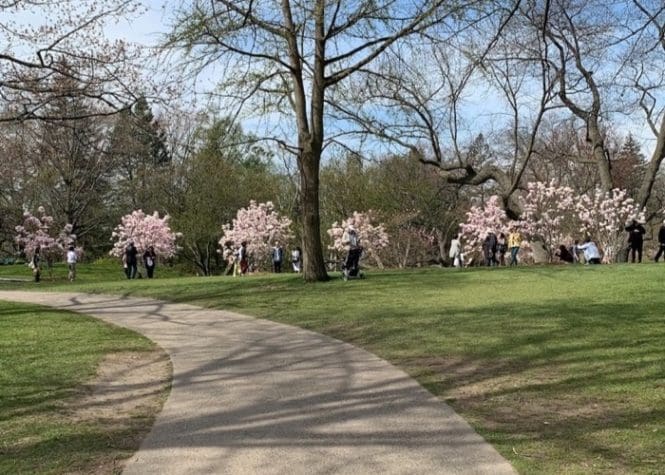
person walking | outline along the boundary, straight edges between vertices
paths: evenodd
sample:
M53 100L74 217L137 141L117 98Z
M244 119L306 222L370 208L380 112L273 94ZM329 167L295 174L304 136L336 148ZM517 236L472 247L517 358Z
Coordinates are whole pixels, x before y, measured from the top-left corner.
M658 235L659 249L654 259L656 263L657 262L658 262L660 257L665 251L665 223L664 221L659 230Z
M272 253L273 273L281 273L282 267L283 257L284 251L279 242L276 241L272 249Z
M143 262L146 270L147 278L151 279L154 275L154 271L156 266L156 259L157 257L154 250L154 246L149 246L143 255Z
M518 266L518 261L517 256L521 245L522 239L521 235L516 228L512 228L511 232L509 233L508 240L508 246L510 250L510 266Z
M135 279L137 274L137 259L138 251L133 242L134 241L130 241L125 251L124 255L125 259L124 264L126 264L125 271L127 279Z
M463 262L462 247L460 237L457 233L452 240L450 245L449 256L451 260L454 267L459 268L463 266Z
M78 260L78 256L73 245L70 245L66 254L66 260L68 268L68 279L71 283L75 280L76 276L76 265Z
M35 282L40 282L41 272L41 258L40 251L41 249L39 245L35 249L33 256L31 260L30 265L32 267L34 279Z
M643 247L643 237L646 231L644 227L634 219L624 229L629 233L628 237L629 251L631 258L631 262L635 264L636 253L637 255L638 263L641 263Z

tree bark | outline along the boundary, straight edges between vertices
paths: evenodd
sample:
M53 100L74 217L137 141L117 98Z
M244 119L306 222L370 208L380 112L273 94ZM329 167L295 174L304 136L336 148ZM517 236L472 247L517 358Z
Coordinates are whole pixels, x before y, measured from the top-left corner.
M653 188L659 170L662 162L665 158L665 118L661 122L660 129L657 137L657 141L655 149L650 160L636 200L638 205L643 209L645 209Z
M303 227L302 247L303 251L303 278L309 282L329 280L324 261L320 233L320 224L319 179L320 155L311 150L304 150L299 159L300 164L301 204Z

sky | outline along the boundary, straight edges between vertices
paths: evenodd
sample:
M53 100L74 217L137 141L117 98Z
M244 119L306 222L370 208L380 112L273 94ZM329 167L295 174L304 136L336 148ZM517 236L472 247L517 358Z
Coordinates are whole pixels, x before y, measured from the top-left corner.
M106 34L111 38L117 38L148 46L157 44L163 34L167 32L173 9L182 3L175 0L147 0L143 2L146 9L143 13L133 18L121 20L105 28ZM485 88L471 91L467 96L465 107L468 125L472 129L471 136L480 131L491 131L505 108L496 94ZM634 119L618 126L632 133L640 142L645 153L650 153L654 145L653 137L649 130ZM4 24L10 19L28 23L37 22L42 18L43 13L23 13L18 15L14 12L0 11L0 23ZM198 83L198 87L203 90L213 87L214 81L213 73L209 72L207 76L203 76ZM192 89L196 86L187 84L187 88ZM247 126L252 127L250 122Z

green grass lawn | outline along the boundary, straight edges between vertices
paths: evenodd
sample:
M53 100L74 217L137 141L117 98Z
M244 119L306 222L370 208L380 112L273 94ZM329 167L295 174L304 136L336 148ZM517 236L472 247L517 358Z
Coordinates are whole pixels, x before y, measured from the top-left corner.
M0 301L0 474L54 473L95 473L101 465L113 465L115 460L128 457L135 451L141 438L151 426L154 414L146 420L137 417L134 426L110 429L107 425L95 420L72 418L66 406L82 395L82 385L94 377L98 364L105 355L116 352L154 350L154 343L128 330L115 327L81 315L34 306Z
M449 403L523 473L665 473L665 280L665 265L645 264L640 265L531 267L465 270L437 269L370 272L365 280L347 282L337 279L327 283L306 285L293 274L203 278L188 277L125 281L116 266L82 267L78 283L64 283L65 269L55 282L20 284L0 283L0 288L7 287L133 294L238 311L319 331L366 348L409 372L431 391ZM11 273L0 267L0 277Z

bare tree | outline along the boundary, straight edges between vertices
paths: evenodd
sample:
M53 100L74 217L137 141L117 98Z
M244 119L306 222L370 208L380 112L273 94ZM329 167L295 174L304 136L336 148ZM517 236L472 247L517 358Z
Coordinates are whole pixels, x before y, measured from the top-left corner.
M300 209L303 225L304 277L306 281L327 280L320 234L319 203L319 171L323 150L337 135L334 121L327 116L333 91L351 78L364 73L391 48L397 49L400 43L414 35L426 33L435 26L443 24L454 15L462 16L466 8L483 3L472 0L452 3L445 0L426 0L419 2L398 2L387 0L364 2L350 2L342 0L281 0L277 2L266 0L192 0L175 16L173 31L164 46L169 50L178 49L188 53L182 64L197 74L209 69L221 74L219 90L224 99L238 107L239 113L250 111L267 118L267 126L273 129L269 136L296 156L300 178Z
M524 38L515 15L520 2L503 4L495 2L465 28L458 28L424 45L410 45L409 55L434 59L428 65L404 63L401 58L403 50L385 58L380 72L355 86L358 91L368 91L375 100L354 111L343 111L348 116L352 116L361 131L408 150L423 163L435 166L450 184L481 186L492 183L512 217L519 215L519 206L513 195L520 186L530 158L536 151L537 137L545 115L553 108L553 84L546 66L541 61L533 61L525 51L543 49L543 42ZM479 122L472 125L472 113L482 120L478 111L469 112L468 97L488 89L501 110L493 110L492 121L505 145L501 151L495 146L480 152L474 143L478 136Z
M139 54L127 42L105 38L104 25L108 22L130 17L138 11L139 3L135 0L107 0L103 2L89 2L81 0L0 0L0 41L3 45L0 61L0 122L31 119L54 120L79 119L87 116L49 116L49 102L72 96L84 97L97 103L96 109L80 113L109 114L134 102L136 76L132 61ZM52 87L56 84L70 84L68 89Z
M632 0L635 11L635 19L631 23L631 44L626 53L623 71L627 79L625 92L631 93L635 103L643 113L647 124L655 140L652 154L647 164L636 200L640 206L646 207L652 193L662 163L665 158L665 107L663 95L665 94L665 36L665 6L661 1L647 0Z
M662 162L665 157L665 117L662 103L665 90L665 78L662 73L665 62L665 8L661 1L647 0L626 1L619 6L596 0L549 0L541 6L534 4L530 14L534 27L539 30L550 46L543 58L555 72L558 83L558 95L563 105L585 124L587 141L592 149L592 159L598 168L601 185L607 191L616 185L612 177L612 150L606 142L604 130L608 129L618 113L636 119L635 110L642 111L655 140L655 147L643 174L636 200L641 207L646 207Z

